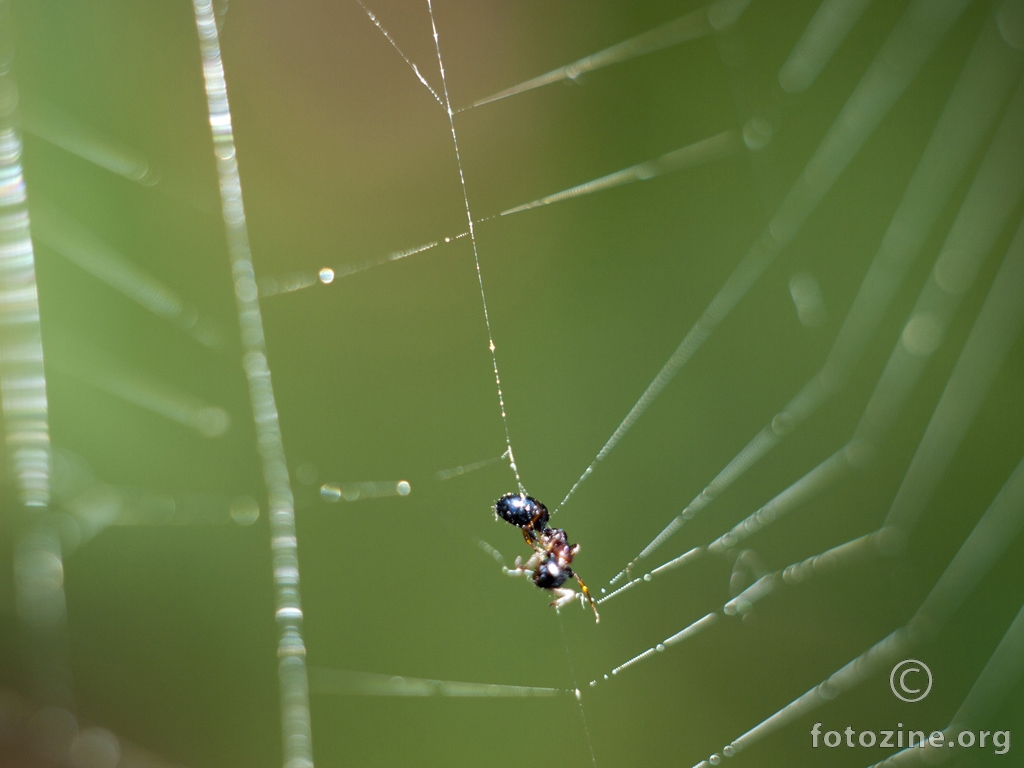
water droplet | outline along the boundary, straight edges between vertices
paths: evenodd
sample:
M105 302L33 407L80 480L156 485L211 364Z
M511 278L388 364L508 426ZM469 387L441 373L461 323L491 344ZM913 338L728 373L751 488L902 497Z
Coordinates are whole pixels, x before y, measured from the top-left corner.
M328 267L323 267L318 274L319 279L322 284L330 284L334 280L335 276L334 270Z
M744 125L742 133L744 142L748 149L755 151L762 149L768 145L772 138L774 131L770 123L763 117L753 117Z
M909 353L916 356L926 357L932 354L941 343L944 329L939 319L930 313L922 312L911 318L905 327L901 338L904 346Z
M325 501L332 502L339 502L342 496L342 491L338 486L330 484L323 484L320 489L320 495Z
M774 417L771 423L772 430L778 435L783 436L789 433L795 425L792 415L787 412L781 412Z
M200 433L207 437L217 437L225 434L230 425L230 417L226 410L217 406L204 406L195 415L195 426Z
M1000 8L997 17L997 23L1001 35L1010 46L1017 50L1024 50L1024 8L1012 2L1004 2Z
M236 498L230 503L230 514L233 521L240 526L249 526L256 522L259 516L259 505L255 500L248 496L243 495Z
M297 480L304 485L311 485L315 483L318 473L315 466L308 462L304 462L296 468L295 473Z
M119 763L121 754L120 744L116 736L111 732L98 728L85 728L80 732L71 745L69 755L71 763L82 768L113 768Z

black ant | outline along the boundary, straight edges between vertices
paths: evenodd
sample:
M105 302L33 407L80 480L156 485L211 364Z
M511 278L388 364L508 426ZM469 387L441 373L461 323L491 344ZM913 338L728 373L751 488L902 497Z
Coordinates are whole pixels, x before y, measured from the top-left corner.
M578 597L582 603L585 599L593 609L596 621L600 620L596 605L586 584L569 566L580 548L580 544L569 544L564 530L548 528L549 514L547 508L537 500L522 493L508 493L498 499L493 508L497 517L521 529L526 542L535 552L525 563L517 556L514 569L504 569L511 575L527 575L537 587L549 590L556 596L550 605L558 609ZM579 584L581 593L561 585L572 576Z

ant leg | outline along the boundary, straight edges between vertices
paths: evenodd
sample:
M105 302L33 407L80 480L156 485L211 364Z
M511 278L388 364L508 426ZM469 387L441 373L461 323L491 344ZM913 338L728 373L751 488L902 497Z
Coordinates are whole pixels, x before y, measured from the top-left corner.
M577 597L577 593L573 590L569 588L555 588L550 590L556 598L550 604L550 606L559 609L571 602Z
M581 578L573 570L572 575L575 578L579 585L583 596L590 605L595 615L595 623L599 623L600 619L599 614L594 601L587 586Z
M533 574L540 562L541 558L540 553L535 553L523 564L521 557L517 557L513 569L503 566L503 570L507 575L512 576L526 575L529 576Z
M535 529L538 521L547 514L547 510L543 507L531 520L529 526L530 529Z

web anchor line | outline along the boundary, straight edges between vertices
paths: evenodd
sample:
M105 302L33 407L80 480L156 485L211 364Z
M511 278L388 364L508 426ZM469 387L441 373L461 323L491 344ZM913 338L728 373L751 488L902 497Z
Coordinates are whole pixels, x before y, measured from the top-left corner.
M439 39L432 6L432 0L427 0L428 10L430 17L441 78L444 105L448 116L464 202L479 288L482 302L484 318L489 341L489 347L496 384L500 409L505 435L509 464L515 476L519 492L525 495L526 490L522 482L512 447L494 340L488 310L480 263L477 243L475 237L474 220L471 212L454 121L454 114L451 105L439 43Z

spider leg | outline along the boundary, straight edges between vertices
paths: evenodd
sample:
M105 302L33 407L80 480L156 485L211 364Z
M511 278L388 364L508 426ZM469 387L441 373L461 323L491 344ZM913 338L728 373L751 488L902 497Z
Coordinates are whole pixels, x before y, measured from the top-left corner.
M576 579L580 587L583 598L590 604L595 616L595 623L599 623L600 619L599 614L594 601L587 586L581 578L574 571L570 571L572 576Z

